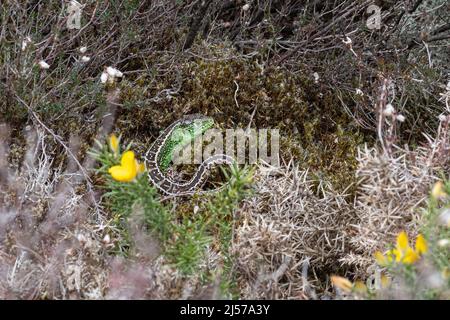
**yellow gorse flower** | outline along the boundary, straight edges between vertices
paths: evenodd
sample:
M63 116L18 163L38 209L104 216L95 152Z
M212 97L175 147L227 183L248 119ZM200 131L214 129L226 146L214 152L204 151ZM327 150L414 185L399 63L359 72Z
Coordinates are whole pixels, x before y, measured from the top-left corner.
M347 278L335 275L332 275L330 278L331 282L335 288L337 288L343 292L348 294L349 293L353 293L359 295L365 295L368 293L368 289L366 285L362 281L358 280L353 283L348 279Z
M395 248L387 251L384 255L380 251L375 252L375 258L378 264L382 266L386 266L390 264L394 261L397 263L401 263L407 265L413 264L419 259L421 255L425 254L428 250L427 242L423 236L419 234L416 239L415 248L410 247L408 238L407 233L403 231L398 234Z
M138 175L142 174L145 170L145 165L138 162L133 151L127 151L122 154L121 159L120 165L116 165L111 167L108 171L111 175L114 180L122 182L130 182L134 180ZM115 134L111 134L109 138L109 146L116 156L119 155L120 147L120 139Z
M442 271L441 272L441 276L446 280L450 278L450 269L448 267L444 267Z
M389 264L389 260L388 260L387 256L383 255L383 253L379 251L376 251L374 255L376 261L379 265L384 266Z
M398 251L399 250L405 251L409 246L408 241L409 243L408 237L405 231L402 231L398 234L397 239L397 243L396 247Z
M138 174L140 174L144 172L145 170L145 165L144 163L140 163L136 161L137 163L137 170Z
M380 282L381 282L380 285L381 283L381 288L385 288L384 289L389 287L391 283L391 279L385 275L381 275Z
M134 180L138 174L142 173L145 169L144 165L139 163L136 159L133 151L126 151L121 158L121 164L111 167L108 171L111 175L113 179L117 181L124 182L130 182Z
M434 184L434 185L431 192L431 196L435 199L442 199L447 197L448 196L444 189L444 183L443 185L442 181L439 181Z
M357 293L362 294L367 293L367 286L362 281L358 280L359 281L355 281L355 283L353 285L353 291Z
M339 276L338 276L335 275L331 276L331 281L334 286L338 288L347 293L352 291L353 287L353 283L349 280L346 278Z
M428 251L428 246L426 241L424 237L420 234L419 234L416 239L416 241L415 245L416 251L419 255L424 254Z
M115 134L111 134L109 140L109 144L112 151L117 155L119 152L119 140Z

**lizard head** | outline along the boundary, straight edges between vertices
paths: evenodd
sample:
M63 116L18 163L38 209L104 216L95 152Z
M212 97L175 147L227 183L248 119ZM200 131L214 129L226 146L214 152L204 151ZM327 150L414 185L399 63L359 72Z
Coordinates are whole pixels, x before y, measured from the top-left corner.
M167 170L173 160L175 150L181 150L196 139L196 138L204 133L214 125L214 120L210 117L199 114L186 115L177 122L170 135L163 146L159 161L160 167L163 172Z
M187 115L182 118L179 124L179 128L187 129L192 135L196 136L203 133L214 125L214 121L213 118L200 114L190 114L192 115Z

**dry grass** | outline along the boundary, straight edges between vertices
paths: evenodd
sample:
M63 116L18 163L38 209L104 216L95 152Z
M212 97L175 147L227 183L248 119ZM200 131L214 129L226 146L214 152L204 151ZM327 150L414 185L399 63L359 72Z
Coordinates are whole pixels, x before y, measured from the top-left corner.
M423 224L422 216L432 184L439 179L448 168L449 160L448 118L439 125L437 137L429 140L428 144L414 150L396 148L387 154L380 148L360 147L356 177L359 182L355 196L336 192L332 186L316 180L311 180L308 171L300 170L293 160L280 168L263 166L258 169L255 196L244 202L239 211L240 224L237 229L233 246L242 294L246 298L316 298L328 294L327 277L333 273L345 275L354 279L367 279L377 270L373 255L376 250L383 250L401 230L406 230L413 236L417 235L419 229Z
M0 148L0 298L35 299L221 298L219 274L205 281L201 272L186 276L169 263L159 242L146 232L139 207L134 209L128 226L133 245L125 256L113 250L123 239L102 196L103 177L92 173L97 164L86 154L95 139L102 141L111 131L120 130L126 143L133 141L140 156L164 126L186 113L201 112L213 116L221 127L238 126L277 127L282 131L284 165L278 168L262 165L255 172L254 194L234 208L233 236L229 253L240 298L271 298L308 299L336 297L327 279L332 272L354 278L370 278L375 270L373 251L385 248L402 228L414 237L422 223L422 211L431 185L448 173L449 129L448 47L449 43L448 4L445 0L382 2L382 28L369 31L365 25L369 1L331 1L249 0L245 10L242 1L130 1L108 2L85 0L82 30L67 30L63 2L9 1L0 3ZM212 244L207 249L199 270L218 271L223 255ZM102 85L100 75L108 65L118 68L125 74L116 84ZM168 201L174 216L181 217L195 205L195 201ZM44 59L51 67L42 70L37 63ZM394 106L394 112L387 112L389 104ZM91 60L82 62L83 54Z
M387 153L380 148L363 146L359 149L356 193L339 192L329 183L318 180L292 160L278 168L265 165L260 165L255 175L254 194L240 205L237 212L231 251L241 298L280 298L297 299L324 298L332 294L327 277L333 273L366 279L375 269L373 254L375 250L384 248L400 230L407 229L411 235L417 234L421 221L420 209L425 206L430 187L448 167L448 123L447 116L439 125L436 138L429 138L429 143L414 150L393 147ZM30 129L27 135L27 146L22 167L14 169L8 166L6 145L2 143L1 200L1 295L6 298L84 298L88 299L111 298L208 298L220 296L214 283L205 283L200 280L201 274L184 277L162 256L158 242L142 229L137 208L129 221L131 234L135 245L128 258L111 256L113 243L120 240L107 214L102 211L100 203L93 204L91 195L75 163L69 159L66 168L52 166L53 155L46 141L51 137L43 131ZM218 259L214 250L205 255L204 268L216 268ZM1 128L2 140L7 142L8 128L4 124Z
M42 131L29 130L24 162L20 168L11 168L7 165L1 168L2 176L0 196L2 222L0 251L2 271L0 281L2 296L6 298L32 299L39 298L99 298L103 295L105 272L103 268L105 262L105 245L101 240L102 231L97 228L105 222L100 215L96 215L97 223L92 223L96 206L92 206L88 193L82 191L77 181L81 173L73 170L74 164L69 162L66 170L52 167L53 154L48 150L47 137ZM1 129L2 141L7 141L7 127L3 125ZM8 152L3 152L1 156L4 164Z
M299 170L293 160L281 168L261 167L257 175L256 195L245 203L239 211L239 218L242 222L236 231L233 249L236 255L236 267L241 275L240 283L245 298L302 298L310 287L320 287L326 275L324 271L339 270L338 260L347 253L349 242L349 224L356 221L353 211L344 194L334 193L330 186L321 185L317 186L316 181L309 180L307 171ZM309 277L304 272L307 268Z

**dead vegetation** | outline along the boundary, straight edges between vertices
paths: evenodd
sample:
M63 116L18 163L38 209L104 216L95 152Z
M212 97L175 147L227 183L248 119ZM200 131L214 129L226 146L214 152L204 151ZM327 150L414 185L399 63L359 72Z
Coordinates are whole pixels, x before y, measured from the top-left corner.
M79 298L99 298L104 290L102 284L104 276L102 254L105 248L95 229L98 225L93 225L90 216L95 214L95 208L89 200L89 193L78 190L77 180L82 173L73 170L75 164L69 160L68 170L53 167L53 153L46 141L48 137L43 131L35 131L30 129L24 162L20 168L12 168L7 164L1 168L2 181L0 190L2 225L0 254L2 270L0 284L2 296L10 299ZM1 139L7 142L8 130L6 125L1 126ZM2 163L5 164L8 153L3 142ZM101 216L97 216L99 225L103 222Z
M427 145L415 150L394 149L391 154L384 153L378 148L360 147L356 177L359 182L354 196L333 190L332 185L312 180L308 171L300 170L293 160L280 168L263 166L259 168L255 196L245 201L239 210L239 224L233 245L242 292L246 298L317 298L317 292L327 292L325 279L331 274L346 274L358 279L367 279L375 270L376 266L373 256L376 250L380 250L403 229L415 236L424 220L422 216L431 187L448 170L449 160L448 117L441 122L437 137L430 139Z
M220 274L205 281L200 273L186 277L161 255L161 245L138 224L132 235L135 245L128 256L120 256L112 249L122 240L102 197L103 177L92 174L96 162L85 154L92 147L94 139L103 140L109 132L121 132L126 143L134 141L135 151L141 155L164 127L184 114L198 112L213 116L221 128L250 125L260 128L280 128L284 165L275 169L261 164L255 172L254 194L236 206L232 242L229 249L239 295L243 298L312 299L334 297L328 279L331 272L357 278L368 278L374 270L373 252L386 246L402 228L415 235L422 221L421 213L432 184L448 175L449 76L449 4L445 1L374 1L381 10L381 28L370 29L367 25L369 1L212 0L208 1L84 1L82 29L67 30L63 2L29 1L3 1L0 5L0 169L0 297L22 299L210 298L220 296ZM109 65L120 69L124 75L114 84L101 84L100 77ZM217 269L220 253L209 247L200 269ZM172 202L173 215L183 216L192 211L196 201ZM45 61L50 68L41 68L40 62Z
M373 252L381 248L401 230L406 229L415 234L421 222L421 213L431 185L448 166L449 141L447 134L448 117L442 121L436 138L430 140L428 145L414 150L395 149L389 155L376 148L360 147L356 177L358 182L356 196L334 190L331 184L313 179L308 171L299 168L294 159L278 168L261 164L255 175L254 194L240 205L235 215L236 219L230 253L233 258L233 268L242 298L292 298L305 299L324 297L331 294L327 279L333 272L365 279L374 271ZM76 180L80 173L51 168L51 153L46 149L45 134L38 131L37 135L29 134L28 147L22 168L15 173L6 167L1 171L2 181L1 195L2 205L1 251L2 271L0 280L3 298L84 298L88 299L109 298L160 298L219 297L214 283L204 283L196 276L184 277L161 256L157 241L141 229L139 222L130 223L135 246L129 258L111 256L113 243L120 240L109 217L102 211L97 214L88 194ZM217 264L216 252L210 251L205 257L205 267L210 268ZM2 164L6 163L7 151L3 143ZM1 137L5 138L7 130L3 125Z

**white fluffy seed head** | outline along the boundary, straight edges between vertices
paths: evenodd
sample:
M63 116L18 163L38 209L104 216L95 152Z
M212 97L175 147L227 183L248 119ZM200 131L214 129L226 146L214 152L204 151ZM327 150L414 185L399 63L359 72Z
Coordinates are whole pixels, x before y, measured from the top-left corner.
M101 75L100 80L102 84L103 82L103 84L107 82L108 80L108 74L107 72L103 72Z
M50 68L50 65L46 62L44 60L40 60L38 64L40 68L45 70Z
M348 36L343 40L341 41L346 45L351 45L352 43L351 37L350 39Z
M110 67L110 66L106 68L106 71L111 78L114 78L123 77L123 73L117 69L113 67Z
M395 112L395 110L392 104L388 103L385 108L383 112L384 115L387 116L392 116Z
M87 242L87 240L85 236L82 234L80 233L76 235L77 240L81 243L82 243L82 244Z
M438 246L441 247L449 247L450 245L450 240L448 239L440 239L437 243Z
M318 83L318 82L320 78L319 74L316 72L313 73L314 82L317 83Z
M116 71L118 70L114 68L109 66L109 67L106 68L106 71L109 76L114 77L116 76Z
M123 77L123 73L114 67L108 66L102 74L100 78L102 83L110 82L108 83L114 83L115 79Z
M108 234L106 234L103 239L103 241L102 239L103 243L108 244L111 242L110 235Z
M440 224L445 226L450 227L450 209L444 209L440 214L438 219L440 223Z
M32 42L30 37L28 35L22 42L21 46L21 50L24 51L25 51L28 45L28 44Z

